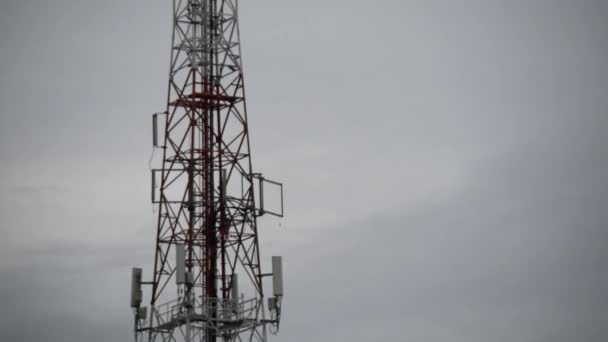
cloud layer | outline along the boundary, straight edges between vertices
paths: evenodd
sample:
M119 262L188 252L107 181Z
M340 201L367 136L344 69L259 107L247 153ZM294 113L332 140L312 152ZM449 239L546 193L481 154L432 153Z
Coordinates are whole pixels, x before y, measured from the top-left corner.
M320 1L291 2L270 0L241 3L241 24L255 168L286 183L288 216L283 220L261 219L262 256L284 255L287 293L281 334L272 340L308 341L313 340L362 341L370 340L596 342L608 339L607 229L608 175L608 67L608 6L602 1ZM151 272L154 218L149 199L150 114L164 108L170 25L170 1L30 1L4 1L0 6L0 196L0 299L0 340L94 341L127 340L132 337L132 316L128 306L129 270L136 264Z

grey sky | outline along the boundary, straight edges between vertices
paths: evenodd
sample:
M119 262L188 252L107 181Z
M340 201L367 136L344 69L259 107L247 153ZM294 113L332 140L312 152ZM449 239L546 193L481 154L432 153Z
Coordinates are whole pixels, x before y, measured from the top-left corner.
M601 342L608 339L607 211L608 195L608 1L388 1L297 1L241 1L241 28L254 168L286 183L288 216L282 221L264 218L260 223L263 256L284 255L287 292L281 334L272 341L373 341L377 340L474 342L501 341ZM165 109L171 14L170 0L42 1L6 0L0 3L0 186L0 341L122 341L132 338L128 291L130 266L141 265L149 273L153 251L153 215L149 197L148 159L151 152L150 113Z

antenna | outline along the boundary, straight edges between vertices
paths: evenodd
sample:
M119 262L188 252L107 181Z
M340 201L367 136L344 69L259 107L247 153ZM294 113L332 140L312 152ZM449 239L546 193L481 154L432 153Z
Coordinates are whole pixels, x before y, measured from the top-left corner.
M139 308L142 300L141 280L142 278L142 268L132 268L131 291L130 304L132 308Z
M275 297L283 296L283 283L282 260L282 256L273 256L272 259L273 286L273 293Z
M185 259L185 246L182 244L177 244L175 249L176 251L176 264L175 269L176 275L175 280L176 278L176 284L183 284L186 282Z

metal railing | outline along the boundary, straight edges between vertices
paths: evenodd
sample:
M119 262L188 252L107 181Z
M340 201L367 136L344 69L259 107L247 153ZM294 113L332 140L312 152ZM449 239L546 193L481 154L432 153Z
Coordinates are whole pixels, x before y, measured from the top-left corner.
M155 326L160 326L186 318L186 316L217 325L221 323L250 322L254 322L258 320L258 315L261 310L260 305L261 301L257 298L253 298L246 300L242 297L236 302L232 299L225 299L205 297L194 298L190 303L183 298L179 298L160 305L152 310L151 318L156 322ZM214 311L217 314L213 315Z

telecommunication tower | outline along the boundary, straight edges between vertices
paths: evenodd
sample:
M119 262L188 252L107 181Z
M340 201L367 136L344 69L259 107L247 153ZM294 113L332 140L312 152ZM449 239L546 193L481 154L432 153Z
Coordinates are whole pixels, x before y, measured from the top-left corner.
M267 179L252 170L249 134L245 100L238 20L238 0L173 0L173 25L167 107L165 111L153 115L153 146L162 153L161 167L152 170L151 195L158 215L157 220L154 267L150 280L142 280L142 268L132 269L131 304L135 318L135 341L266 341L267 331L276 332L280 322L283 290L281 257L272 257L272 273L262 273L258 236L257 218L265 213L283 217L283 185ZM264 206L264 188L277 194L275 207ZM273 295L265 298L263 280L272 278ZM150 307L142 306L144 289L149 296Z

